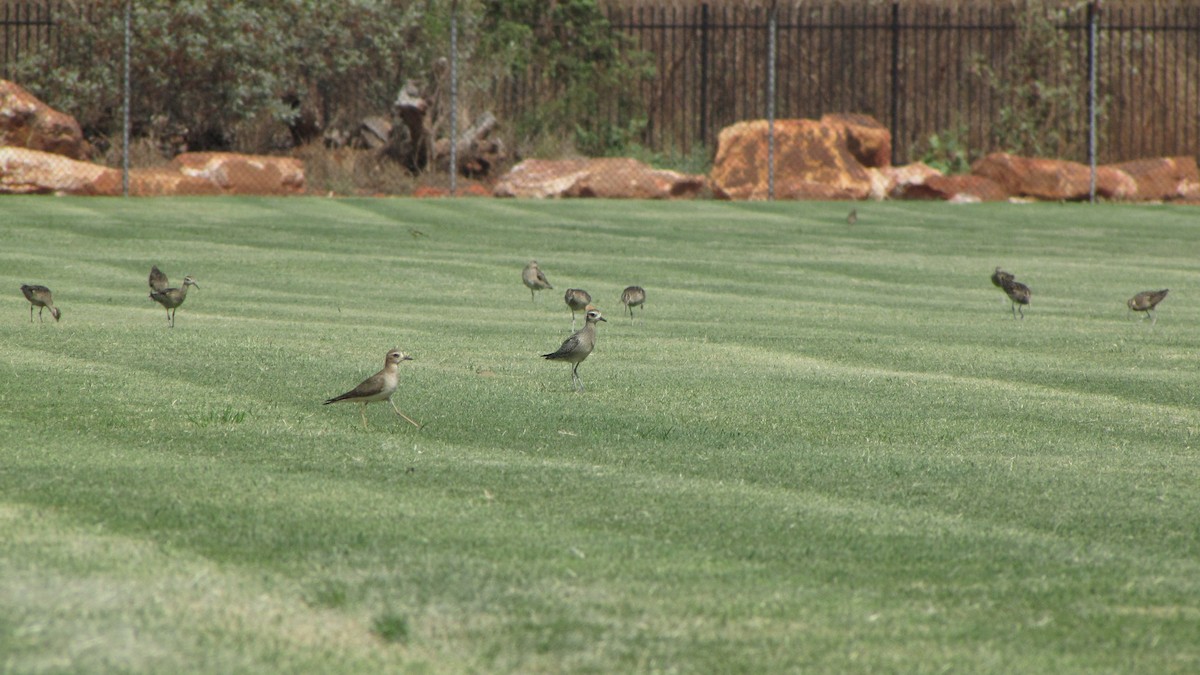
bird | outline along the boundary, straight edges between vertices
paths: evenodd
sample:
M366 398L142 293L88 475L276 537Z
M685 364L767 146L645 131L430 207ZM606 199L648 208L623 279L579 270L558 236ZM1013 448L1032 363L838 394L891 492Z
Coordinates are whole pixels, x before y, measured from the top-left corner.
M412 360L411 356L393 347L387 352L383 369L363 381L353 389L335 397L325 400L323 405L344 401L361 403L360 412L364 427L368 427L364 409L368 403L378 401L388 401L398 415L418 428L422 427L398 409L391 398L398 386L399 376L398 366L400 362Z
M43 321L42 316L43 310L48 308L56 322L60 320L61 316L61 312L58 308L54 306L51 290L45 286L41 285L23 285L19 288L30 303L30 309L31 323L33 319L33 309L35 306L39 308L38 314L39 322Z
M621 303L626 307L632 322L633 320L633 308L637 306L642 306L646 298L645 290L641 287L635 285L626 287L622 293L621 298Z
M991 277L992 283L999 288L1003 289L1006 282L1014 281L1014 275L1002 269L1001 267L997 266Z
M577 392L582 392L584 388L578 373L579 364L583 362L594 349L596 337L596 324L600 321L607 321L596 307L589 306L585 316L585 326L568 337L556 351L541 356L548 360L563 360L573 364L572 373L572 382L575 386Z
M1020 311L1020 319L1024 318L1023 311L1017 305L1029 305L1031 296L1031 289L1026 285L1013 279L1006 281L1002 287L1012 302L1013 314L1014 319L1017 318L1017 312Z
M1015 279L1014 275L997 266L991 276L991 280L994 285L1002 290L1004 290L1006 284L1014 280Z
M168 289L170 286L167 276L154 264L149 274L148 283L151 291L162 291Z
M1169 289L1164 289L1156 291L1146 291L1138 293L1127 301L1127 305L1131 311L1139 312L1143 312L1152 318L1152 325L1156 324L1156 315L1154 311L1157 305L1167 296Z
M566 290L564 297L565 302L572 312L572 324L571 331L575 332L575 313L581 311L586 311L593 299L588 292L582 289L571 288Z
M198 283L189 275L184 278L183 282L179 288L165 288L161 290L152 290L148 296L166 308L169 326L173 328L175 311L186 299L188 287L193 286L199 288ZM153 271L151 280L153 283Z
M856 208L852 208L847 217L847 224L852 226L857 223L858 219Z
M531 300L536 300L535 291L539 291L545 289L553 289L553 287L548 281L545 275L540 269L536 260L531 260L524 269L522 275L523 283L531 290Z

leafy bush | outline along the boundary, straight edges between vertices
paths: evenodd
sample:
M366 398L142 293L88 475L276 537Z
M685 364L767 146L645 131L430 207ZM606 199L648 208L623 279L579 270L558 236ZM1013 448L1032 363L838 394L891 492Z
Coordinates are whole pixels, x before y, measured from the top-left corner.
M448 133L447 62L452 3L399 0L312 0L221 2L214 0L139 0L132 7L132 123L135 138L154 138L168 154L183 148L265 151L312 141L306 130L353 127L366 115L388 114L404 82L415 80L430 103L427 119L438 136ZM540 88L516 126L517 134L568 133L584 151L596 153L628 142L642 127L627 88L638 70L593 0L547 3L542 0L462 0L458 3L460 72L466 73L460 95L460 115L491 106L498 87L516 78ZM122 3L54 5L61 34L54 48L43 48L15 65L16 78L40 97L75 116L104 154L122 127L124 27Z

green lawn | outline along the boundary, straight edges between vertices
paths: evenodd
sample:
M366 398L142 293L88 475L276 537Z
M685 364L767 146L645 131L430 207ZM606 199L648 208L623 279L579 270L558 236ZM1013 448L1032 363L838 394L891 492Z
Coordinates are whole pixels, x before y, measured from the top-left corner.
M846 226L847 204L471 200L143 199L0 198L0 673L302 672L529 673L543 672L1190 673L1200 670L1200 331L1200 210L1164 206L860 204L858 224ZM569 366L540 359L569 335L565 288L587 288L606 315L595 352L579 369L587 392L573 392ZM415 430L383 404L368 405L365 431L356 404L320 405L379 369L389 347L408 351L396 405L425 426ZM150 265L198 279L171 330L145 285ZM1000 264L1034 289L1022 322L988 277ZM51 286L64 319L31 325L21 283ZM1154 327L1124 308L1135 291L1170 287ZM555 288L532 301L519 276L528 259L537 258ZM632 324L617 301L624 286L645 286L649 300Z

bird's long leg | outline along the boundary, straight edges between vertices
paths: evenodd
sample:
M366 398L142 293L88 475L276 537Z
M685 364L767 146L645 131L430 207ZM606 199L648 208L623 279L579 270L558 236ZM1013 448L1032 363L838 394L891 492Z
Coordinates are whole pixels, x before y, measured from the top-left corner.
M30 318L31 324L33 321L33 305L31 302L30 307L30 312L31 320Z
M584 387L582 381L578 374L577 370L579 364L577 363L573 365L572 376L572 381L576 388L576 392L584 392Z
M365 412L366 402L360 403L360 413L364 427L364 429L368 429L369 427L367 420L365 416Z
M38 315L39 323L45 322L44 321L43 316L44 306L39 308ZM31 308L32 310L32 305Z
M421 428L421 425L410 418L398 409L395 403L389 399L388 399L396 413L407 421L415 426L419 429Z
M531 302L535 302L536 301L535 292L532 288L530 289L531 295Z
M1156 317L1156 312L1152 309L1149 313L1152 319L1152 325L1153 327L1156 323L1157 318Z

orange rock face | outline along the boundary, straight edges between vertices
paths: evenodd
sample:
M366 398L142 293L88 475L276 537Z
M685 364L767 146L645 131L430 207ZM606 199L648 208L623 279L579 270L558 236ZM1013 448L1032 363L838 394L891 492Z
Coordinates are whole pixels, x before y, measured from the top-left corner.
M76 160L83 159L90 153L89 145L84 141L79 123L71 116L54 110L16 83L0 79L0 146L14 146L61 155Z
M172 160L172 165L185 176L205 179L218 187L224 193L265 195L302 193L304 188L304 164L297 158L252 155L218 152L181 153Z
M499 179L492 193L500 197L527 197L538 198L583 197L650 199L662 199L694 197L704 188L705 177L664 170L654 169L637 160L626 158L600 158L594 159L547 160L532 159L521 162Z
M864 199L872 193L872 179L865 167L849 150L843 126L802 119L775 121L775 197L786 199ZM768 195L768 122L763 119L736 123L722 130L718 138L718 148L710 177L715 196L724 199L766 199Z
M56 154L19 147L0 147L0 193L15 194L48 194L103 195L120 193L121 177L118 171L87 162L78 161ZM114 186L118 192L113 192Z

